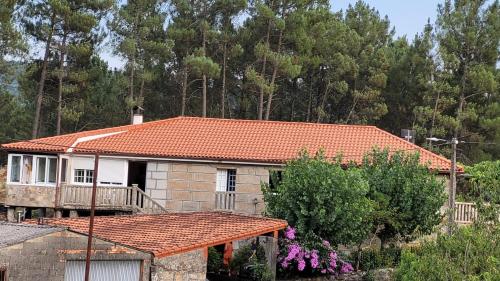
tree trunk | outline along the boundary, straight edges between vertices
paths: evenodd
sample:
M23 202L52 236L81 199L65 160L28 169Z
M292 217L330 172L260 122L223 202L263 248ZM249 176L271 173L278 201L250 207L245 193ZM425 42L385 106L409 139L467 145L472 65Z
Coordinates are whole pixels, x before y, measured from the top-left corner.
M318 109L318 116L317 123L321 123L322 119L322 114L324 114L325 110L326 102L328 95L330 82L331 81L327 80L324 91L320 106L319 109L320 107L321 113Z
M64 68L64 64L66 52L66 45L67 33L65 32L63 36L63 38L60 51L58 81L58 95L57 112L56 131L56 135L60 135L61 133L62 108L63 85Z
M306 122L310 122L311 115L312 111L312 90L313 92L312 86L313 82L312 75L309 75L310 82L309 85L309 91L308 104L307 109Z
M141 81L139 95L139 101L141 102L140 106L143 106L144 91L145 81L144 76L144 72L141 78Z
M266 111L265 120L269 120L272 102L274 90L274 86L275 82L277 76L278 66L279 65L275 64L273 70L273 72L270 85L271 85L271 90L269 94ZM278 39L277 54L279 54L281 49L283 32L280 30Z
M186 108L186 104L187 86L188 74L186 66L183 66L182 75L183 75L182 82L182 89L181 93L182 97L181 106L181 116L184 116L185 114Z
M224 118L225 116L225 100L226 82L226 78L227 58L227 44L228 43L224 42L223 49L223 64L222 83L221 102L221 118Z
M206 117L207 113L207 77L205 73L203 73L202 78L202 117ZM206 32L207 31L203 30L202 35L202 53L205 58L206 56Z
M129 97L128 97L130 102L133 102L134 96L134 84L135 66L135 54L133 57L129 59L131 62L131 66L130 64L131 70L130 68L129 83ZM133 121L133 108L130 108L130 122L132 125Z
M468 62L466 57L464 64L463 71L463 73L461 79L461 87L459 105L457 111L457 125L454 131L454 137L458 139L459 135L461 127L461 121L464 103L465 103L465 95L466 81L466 77L468 69Z
M262 120L263 116L264 104L264 90L262 86L259 93L259 97L258 116L258 120ZM270 37L271 26L271 22L269 19L268 24L268 26L266 35L266 39L265 44L268 49L270 45L270 43L269 45ZM267 60L267 56L265 55L263 59L263 64L262 68L261 75L264 79L265 76Z
M440 96L440 92L438 91L437 97L436 99L434 108L432 117L430 131L429 138L431 138L433 137L435 121L437 113L437 111L439 103ZM432 142L430 139L428 143L429 145L430 148L432 144Z
M36 101L35 116L33 121L32 138L34 139L38 137L41 117L41 112L43 97L44 87L46 79L47 73L48 60L50 52L50 46L55 26L55 13L53 12L51 19L51 28L47 38L45 50L40 79L39 78L39 83L37 92Z

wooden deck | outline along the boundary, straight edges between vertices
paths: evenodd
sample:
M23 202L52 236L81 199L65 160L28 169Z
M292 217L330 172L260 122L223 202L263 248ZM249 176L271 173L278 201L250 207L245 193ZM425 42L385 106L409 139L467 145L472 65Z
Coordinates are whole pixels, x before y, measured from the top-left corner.
M99 186L97 188L96 199L96 210L108 210L150 214L167 212L165 208L149 197L149 196L136 186L128 187L117 187ZM60 205L62 208L69 209L90 209L92 190L92 186L61 185Z

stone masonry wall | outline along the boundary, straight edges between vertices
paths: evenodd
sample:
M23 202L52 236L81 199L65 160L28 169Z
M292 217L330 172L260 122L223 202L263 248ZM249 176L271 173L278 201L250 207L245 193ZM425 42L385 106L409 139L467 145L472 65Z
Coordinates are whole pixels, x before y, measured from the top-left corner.
M25 242L3 248L0 248L0 267L7 267L8 281L26 281L39 280L64 281L65 267L66 260L85 260L87 241L87 236L81 235L67 231L61 231L25 241ZM94 239L92 260L144 260L144 268L143 281L149 280L150 254L140 252L97 239Z
M216 179L217 169L236 169L236 205L235 212L250 215L259 214L263 211L264 207L261 189L261 182L268 182L269 178L269 171L267 167L246 165L226 165L172 162L150 161L147 166L146 189L146 193L169 210L174 211L207 211L215 209L215 201Z
M164 257L165 258L155 258L154 263L155 270L151 272L151 281L206 281L207 261L207 256L204 248L176 255Z
M6 184L6 192L5 205L8 206L36 207L44 207L53 208L55 199L55 192L56 188L52 186L45 187L41 186L34 186L18 185Z

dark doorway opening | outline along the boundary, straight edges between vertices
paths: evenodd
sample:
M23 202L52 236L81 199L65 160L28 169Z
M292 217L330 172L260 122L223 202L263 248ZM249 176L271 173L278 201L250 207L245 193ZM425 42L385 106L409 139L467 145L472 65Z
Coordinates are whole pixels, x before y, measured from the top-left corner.
M145 189L146 180L146 176L147 162L143 161L129 161L128 174L128 186L132 186L133 184L137 184L140 189L144 191Z

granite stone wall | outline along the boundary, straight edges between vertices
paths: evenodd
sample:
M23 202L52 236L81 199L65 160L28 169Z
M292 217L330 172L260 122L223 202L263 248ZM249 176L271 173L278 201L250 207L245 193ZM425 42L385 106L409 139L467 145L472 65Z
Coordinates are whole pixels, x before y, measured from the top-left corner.
M215 201L216 179L217 169L236 169L236 201L234 213L253 215L257 215L261 214L264 208L262 192L261 191L261 182L269 182L269 171L267 167L246 165L226 165L172 162L150 161L147 166L146 189L146 193L170 211L179 211L183 212L196 211L208 211L216 209Z
M66 260L85 260L86 254L87 236L81 235L67 231L60 231L36 238L11 246L0 248L0 267L7 269L8 281L24 281L41 280L64 281L65 267ZM92 260L143 260L143 281L149 280L149 272L151 256L148 254L140 252L97 239L94 239Z
M198 249L190 252L154 259L154 264L151 275L151 281L206 281L207 265L207 255L205 249Z
M56 187L52 186L36 186L20 185L6 184L6 192L5 205L8 206L36 207L43 207L54 208L55 195Z

